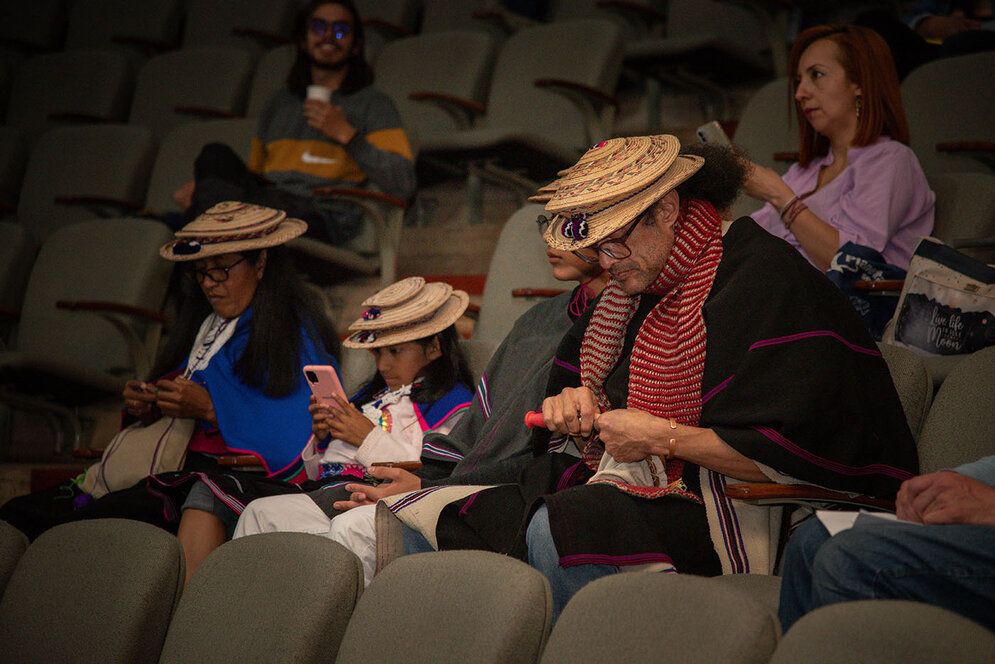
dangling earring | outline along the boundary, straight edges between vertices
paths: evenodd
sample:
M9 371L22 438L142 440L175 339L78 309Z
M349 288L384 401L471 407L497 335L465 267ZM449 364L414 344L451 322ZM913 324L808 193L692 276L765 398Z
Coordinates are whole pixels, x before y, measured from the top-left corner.
M862 96L858 94L855 99L856 112L856 116L858 120L860 119L862 106Z

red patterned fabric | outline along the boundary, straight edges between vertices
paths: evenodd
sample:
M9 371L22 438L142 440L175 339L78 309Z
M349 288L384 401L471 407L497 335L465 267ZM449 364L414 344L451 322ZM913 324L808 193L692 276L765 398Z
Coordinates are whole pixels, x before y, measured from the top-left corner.
M705 362L706 340L703 305L711 289L715 273L722 256L720 216L708 202L692 199L683 202L680 214L674 225L674 245L658 278L645 292L664 296L647 316L636 337L630 360L627 407L643 411L662 418L673 418L681 424L698 426L701 410L701 385ZM628 296L617 281L612 280L605 289L585 333L580 353L582 383L593 391L603 412L612 408L602 387L608 375L619 359L627 327L638 306L639 296ZM585 447L584 458L589 468L596 469L603 453L601 442L592 442ZM627 493L649 497L674 492L662 487L618 486ZM684 462L673 460L666 462L667 484L681 477Z

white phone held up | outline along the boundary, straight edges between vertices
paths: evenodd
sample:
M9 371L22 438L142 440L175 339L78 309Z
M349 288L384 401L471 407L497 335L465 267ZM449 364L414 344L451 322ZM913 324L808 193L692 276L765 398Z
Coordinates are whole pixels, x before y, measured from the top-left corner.
M696 134L700 142L707 145L713 145L729 149L733 149L732 142L721 126L718 121L711 121L696 128Z

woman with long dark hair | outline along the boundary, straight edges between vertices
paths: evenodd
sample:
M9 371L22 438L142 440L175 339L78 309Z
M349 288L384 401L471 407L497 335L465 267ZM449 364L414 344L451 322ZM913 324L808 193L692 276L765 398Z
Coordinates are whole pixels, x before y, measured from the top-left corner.
M306 224L277 210L235 202L219 204L177 233L177 239L160 250L165 259L182 262L178 320L154 371L155 380L129 380L123 392L126 415L135 425L127 430L134 437L155 423L172 418L189 431L182 470L146 478L131 488L120 487L103 461L86 474L63 486L9 501L0 511L0 516L33 538L56 523L86 518L115 517L137 518L175 531L181 510L180 534L199 519L220 529L222 523L203 506L211 506L193 480L219 471L218 457L235 453L252 455L265 471L257 476L280 484L306 480L302 455L311 429L306 410L310 393L301 371L308 364L337 364L339 337L295 271L282 244L305 231ZM196 560L197 554L187 549L188 559ZM229 500L240 500L234 490Z

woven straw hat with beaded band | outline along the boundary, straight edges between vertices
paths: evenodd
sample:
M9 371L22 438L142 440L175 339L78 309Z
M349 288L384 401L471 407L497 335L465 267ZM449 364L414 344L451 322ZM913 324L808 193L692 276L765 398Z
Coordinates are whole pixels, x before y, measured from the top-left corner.
M342 343L344 347L369 349L413 341L431 336L444 330L457 321L467 308L469 301L468 294L461 290L454 290L451 285L440 282L426 283L422 277L409 277L386 287L361 303L367 308L359 318L348 327L352 335Z
M549 187L555 184L556 190L546 204L546 210L555 214L543 237L548 245L556 249L575 250L595 244L627 225L668 192L698 171L705 161L699 156L679 155L680 143L676 137L668 135L610 139L595 146L582 156L578 163L549 185L541 190L537 199L542 200Z
M228 201L216 204L175 233L176 239L160 248L160 255L170 261L192 261L228 253L238 253L280 245L304 233L308 227L305 221L287 217L286 212L262 206L233 201Z

